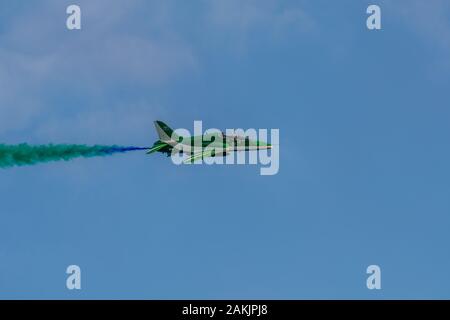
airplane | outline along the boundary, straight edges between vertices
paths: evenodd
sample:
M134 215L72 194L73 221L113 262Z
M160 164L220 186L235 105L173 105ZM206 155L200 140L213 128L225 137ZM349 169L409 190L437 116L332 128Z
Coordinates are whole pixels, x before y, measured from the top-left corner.
M187 163L192 163L200 159L208 157L225 156L234 151L251 151L272 148L271 144L257 140L252 140L248 137L233 135L227 135L222 132L213 133L200 136L182 137L177 135L170 127L160 120L154 122L159 138L146 153L149 154L156 152L161 152L169 156L174 152L186 153L190 156L182 162Z

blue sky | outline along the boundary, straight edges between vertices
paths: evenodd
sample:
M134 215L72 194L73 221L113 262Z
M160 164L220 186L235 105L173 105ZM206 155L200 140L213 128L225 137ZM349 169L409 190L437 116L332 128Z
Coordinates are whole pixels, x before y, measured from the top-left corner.
M0 1L0 8L0 142L149 145L157 139L152 122L159 118L175 128L192 128L194 120L202 120L205 128L280 128L280 172L273 176L260 176L258 166L176 166L163 155L130 154L0 170L0 298L119 298L130 299L263 298L267 299L336 298L450 298L450 233L449 162L450 6L446 0L384 1L107 1ZM67 31L65 8L76 2L82 9L82 31ZM368 31L365 23L368 4L380 4L382 12L382 31ZM67 265L78 264L82 271L82 291L68 291L65 286ZM382 290L366 289L366 268L373 263L382 267Z

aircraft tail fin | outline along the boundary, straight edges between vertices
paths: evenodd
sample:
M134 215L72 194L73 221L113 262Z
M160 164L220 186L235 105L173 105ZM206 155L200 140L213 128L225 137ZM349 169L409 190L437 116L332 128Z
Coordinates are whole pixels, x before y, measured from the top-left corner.
M172 129L163 122L161 121L155 121L154 124L160 140L164 142L171 140L171 139L176 140L178 136L176 135Z

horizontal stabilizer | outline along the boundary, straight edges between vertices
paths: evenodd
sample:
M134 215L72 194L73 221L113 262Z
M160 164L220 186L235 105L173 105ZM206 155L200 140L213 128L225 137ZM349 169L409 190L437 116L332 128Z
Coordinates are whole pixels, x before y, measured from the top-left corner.
M158 144L153 146L154 147L149 148L147 152L145 153L148 154L158 151L163 148L167 146L167 144L163 143L162 144Z

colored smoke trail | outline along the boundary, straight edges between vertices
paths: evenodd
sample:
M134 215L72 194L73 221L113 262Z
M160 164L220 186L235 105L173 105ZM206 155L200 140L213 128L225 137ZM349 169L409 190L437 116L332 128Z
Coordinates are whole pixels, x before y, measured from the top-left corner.
M6 168L16 166L33 165L38 163L42 163L61 160L68 161L75 158L82 157L91 157L112 155L116 153L123 153L138 150L145 150L149 148L136 147L110 146L96 145L92 146L82 145L60 144L36 145L30 145L23 143L25 144L11 145L0 144L0 168Z

